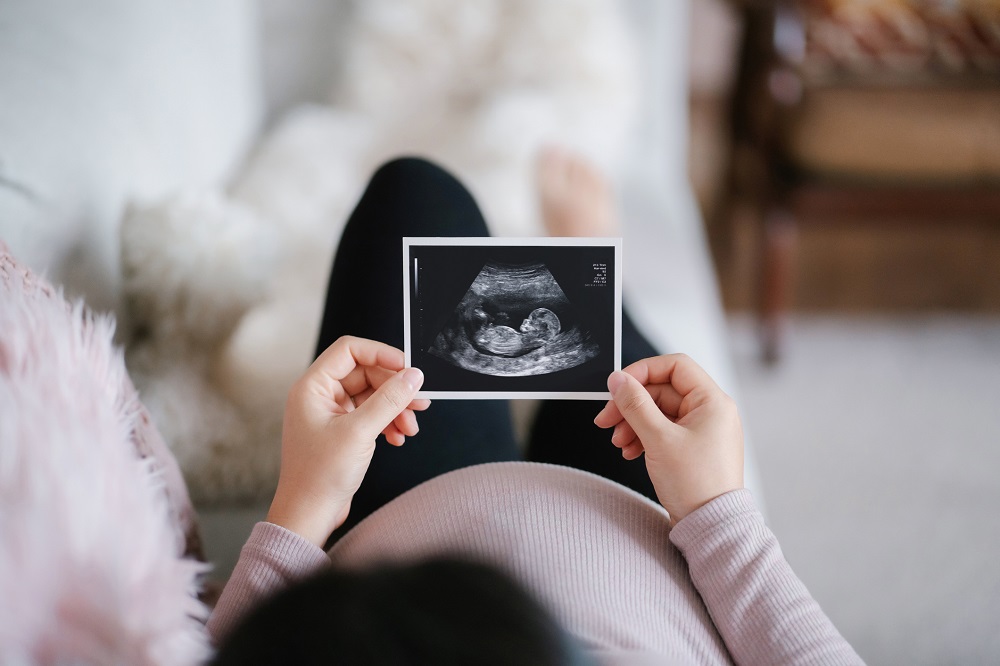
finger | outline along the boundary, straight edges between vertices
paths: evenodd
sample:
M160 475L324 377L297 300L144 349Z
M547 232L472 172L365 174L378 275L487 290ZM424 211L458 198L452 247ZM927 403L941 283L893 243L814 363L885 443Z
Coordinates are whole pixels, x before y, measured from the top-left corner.
M405 409L393 420L393 424L404 436L415 436L419 431L417 420L413 410Z
M396 428L394 424L389 424L383 431L382 433L388 443L394 446L402 446L405 442L405 436Z
M353 403L355 407L362 405L365 401L369 399L376 389L370 387L362 391L352 396L351 396Z
M411 368L401 371L385 382L360 405L355 410L352 417L357 419L362 432L367 432L373 437L384 429L404 411L413 399L415 394L423 382L423 374L419 369Z
M636 433L627 421L621 421L615 428L611 438L612 443L620 448L637 439Z
M635 442L622 448L622 455L625 460L634 460L642 455L644 450L640 442Z
M630 440L623 438L612 443L618 448L623 449L635 444L642 445L641 441L638 437L634 437L634 438Z
M402 351L384 343L351 336L345 336L338 339L317 358L306 372L306 376L322 385L343 380L358 366L377 366L394 372L404 368L405 356Z
M622 438L616 438L615 433L616 435L617 429L612 435L611 439L611 443L618 448L622 448L625 442Z
M396 374L397 370L392 370L377 366L361 366L359 365L340 381L345 391L354 396L365 391L370 388L378 388L386 381Z
M641 360L626 367L623 371L634 377L643 385L657 385L664 384L671 385L682 398L697 390L716 391L722 391L715 382L705 370L685 354L669 354Z
M663 414L650 393L635 377L628 373L619 371L609 376L608 385L617 408L639 438L645 442L653 441L667 431L677 427Z
M598 414L594 420L595 425L602 428L608 428L613 427L622 421L622 416L613 400L609 400L605 406Z
M352 397L355 405L360 405L377 389L397 373L381 367L366 367L357 367L341 382L345 389ZM432 402L428 399L418 399L413 401L406 407L415 411L425 411Z
M662 411L674 417L678 415L684 397L670 384L647 384L646 388ZM614 427L623 420L623 416L615 403L612 399L598 414L594 420L595 425L604 428Z
M376 390L370 387L353 396L353 401L351 407L352 411L354 407L362 405ZM431 404L431 400L427 399L414 399L407 405L407 409L414 411L424 411L429 408Z
M661 411L671 417L675 417L679 414L684 398L671 384L652 384L645 387Z

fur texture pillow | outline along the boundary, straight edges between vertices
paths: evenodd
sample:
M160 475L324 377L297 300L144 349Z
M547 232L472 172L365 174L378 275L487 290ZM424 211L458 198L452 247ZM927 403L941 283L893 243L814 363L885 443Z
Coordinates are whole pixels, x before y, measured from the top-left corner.
M177 466L157 435L126 373L121 352L113 346L114 320L93 314L80 302L69 304L59 292L17 265L0 243L0 600L0 663L161 664L192 664L208 655L208 640L201 622L207 611L197 599L199 578L206 566L184 554L198 548L195 520Z

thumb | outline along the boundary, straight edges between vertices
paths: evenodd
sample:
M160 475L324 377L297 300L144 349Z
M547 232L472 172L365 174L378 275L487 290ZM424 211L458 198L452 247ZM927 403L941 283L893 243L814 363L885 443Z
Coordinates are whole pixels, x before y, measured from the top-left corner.
M674 425L662 412L646 388L636 379L626 372L616 371L609 377L608 386L615 404L622 416L643 442L650 442Z
M405 410L424 381L423 373L418 368L408 368L398 372L386 381L362 404L351 414L363 424L365 435L370 434L373 439L401 413Z

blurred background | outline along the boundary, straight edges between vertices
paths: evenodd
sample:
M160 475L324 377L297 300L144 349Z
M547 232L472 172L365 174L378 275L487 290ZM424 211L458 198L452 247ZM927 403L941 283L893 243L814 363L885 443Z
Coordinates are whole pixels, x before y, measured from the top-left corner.
M1000 486L995 472L1000 464L1000 55L1000 5L995 2L864 0L772 2L693 0L691 19L689 171L707 227L721 287L748 429L755 441L771 522L789 560L845 636L871 664L997 663L1000 659L1000 570L994 554L1000 549Z
M1000 83L1000 0L172 0L5 0L0 3L0 238L22 262L101 310L116 313L130 374L184 473L215 580L224 582L253 523L263 515L276 480L283 394L310 359L326 276L341 225L377 164L402 152L426 154L456 172L476 195L496 235L540 234L532 158L543 144L557 143L588 157L613 180L624 217L626 301L638 323L660 349L689 352L739 401L748 433L747 480L792 565L847 639L872 664L1000 664Z

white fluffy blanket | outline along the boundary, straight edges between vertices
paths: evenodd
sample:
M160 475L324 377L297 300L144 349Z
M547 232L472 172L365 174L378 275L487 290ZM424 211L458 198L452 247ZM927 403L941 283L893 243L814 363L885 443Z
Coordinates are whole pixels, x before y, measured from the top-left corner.
M188 500L168 452L160 451L124 367L121 351L113 347L114 320L90 314L80 302L71 305L57 292L16 265L0 243L0 664L193 664L207 655L208 640L200 620L207 613L197 598L198 578L206 566L184 556L193 526Z
M623 18L614 0L367 0L356 5L341 78L332 85L331 105L297 108L264 139L228 191L187 192L167 201L133 206L123 223L122 245L125 288L135 331L127 359L136 382L182 467L196 502L213 503L268 497L276 482L281 415L286 389L311 359L326 279L338 236L370 173L384 160L405 153L430 156L458 174L478 199L495 235L540 235L532 161L542 143L558 143L583 153L611 174L617 173L637 101L634 55Z

